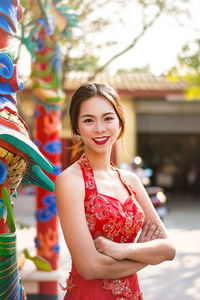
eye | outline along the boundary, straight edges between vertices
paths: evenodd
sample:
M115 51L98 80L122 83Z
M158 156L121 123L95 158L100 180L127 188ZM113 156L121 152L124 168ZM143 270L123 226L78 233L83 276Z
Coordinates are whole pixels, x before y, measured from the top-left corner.
M113 117L109 116L104 119L106 121L110 121L114 119Z
M84 123L89 123L93 122L93 120L89 118L87 119L86 120L85 118Z

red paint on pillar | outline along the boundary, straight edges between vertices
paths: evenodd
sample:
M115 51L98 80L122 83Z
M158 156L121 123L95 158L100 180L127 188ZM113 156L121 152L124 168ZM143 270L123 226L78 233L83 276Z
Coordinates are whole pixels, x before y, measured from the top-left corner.
M51 154L45 146L50 142L55 142L59 141L60 137L60 111L53 108L52 106L49 112L45 107L45 103L40 105L37 102L36 109L37 113L36 124L36 139L39 143L39 149L55 166L60 164L60 154L55 149ZM57 214L53 214L49 219L46 215L47 221L37 221L37 237L39 241L40 245L37 249L37 254L45 258L51 265L54 271L58 269L58 261L59 255L54 251L54 247L58 244L59 237L58 236L58 218ZM36 187L36 210L39 211L46 209L47 205L44 201L47 197L55 197L54 193L49 192L41 188ZM40 282L40 294L58 294L58 285L56 281L51 282ZM48 174L49 178L54 182L56 177L56 174ZM52 213L51 210L46 212Z

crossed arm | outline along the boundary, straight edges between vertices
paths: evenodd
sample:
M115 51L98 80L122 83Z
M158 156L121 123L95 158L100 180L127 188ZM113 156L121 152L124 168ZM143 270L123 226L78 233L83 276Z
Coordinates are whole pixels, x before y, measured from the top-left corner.
M136 243L116 243L107 239L103 237L99 237L94 241L96 249L100 252L113 258L120 261L126 259L132 260L149 265L155 265L167 260L172 260L175 256L176 251L174 245L170 240L165 229L164 225L158 216L140 180L134 175L129 173L130 174L126 174L135 189L138 201L143 209L145 216L145 221L143 226L142 231Z
M101 236L94 241L96 249L100 252L117 260L121 260L128 259L136 261L143 263L147 265L155 265L160 263L166 260L172 260L175 254L175 250L173 246L169 240L162 235L162 231L159 224L153 223L148 219L145 223L143 227L142 231L136 243L116 243L112 241Z
M109 240L102 238L98 238L94 243L88 228L85 215L84 202L84 184L75 171L67 173L65 173L57 177L55 188L57 207L63 232L67 245L77 270L82 277L88 280L95 279L114 279L129 276L145 267L149 264L158 263L163 260L172 259L173 255L167 256L166 253L172 246L167 244L167 240L163 242L166 236L165 231L159 221L154 221L155 225L151 224L146 221L141 234L137 243L129 244L121 244L110 242ZM148 219L155 220L155 216L148 212L149 210L144 203L143 208ZM164 256L155 262L150 262L150 257L154 256L158 257L163 251L164 248ZM121 257L118 254L124 253ZM80 189L76 189L78 185ZM113 249L116 249L115 253Z

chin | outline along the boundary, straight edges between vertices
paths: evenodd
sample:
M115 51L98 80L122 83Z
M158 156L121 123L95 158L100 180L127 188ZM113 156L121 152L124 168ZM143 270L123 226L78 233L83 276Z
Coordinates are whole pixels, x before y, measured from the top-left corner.
M107 146L109 145L97 146L95 144L95 147L86 147L85 150L91 152L95 153L100 154L106 153L110 151L110 149L113 149L110 147Z

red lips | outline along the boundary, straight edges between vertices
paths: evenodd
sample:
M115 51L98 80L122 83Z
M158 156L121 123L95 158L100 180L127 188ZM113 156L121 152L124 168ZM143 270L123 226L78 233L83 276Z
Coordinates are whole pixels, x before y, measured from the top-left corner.
M101 137L93 138L93 141L98 145L103 145L104 144L108 141L109 137L105 136L106 137Z

